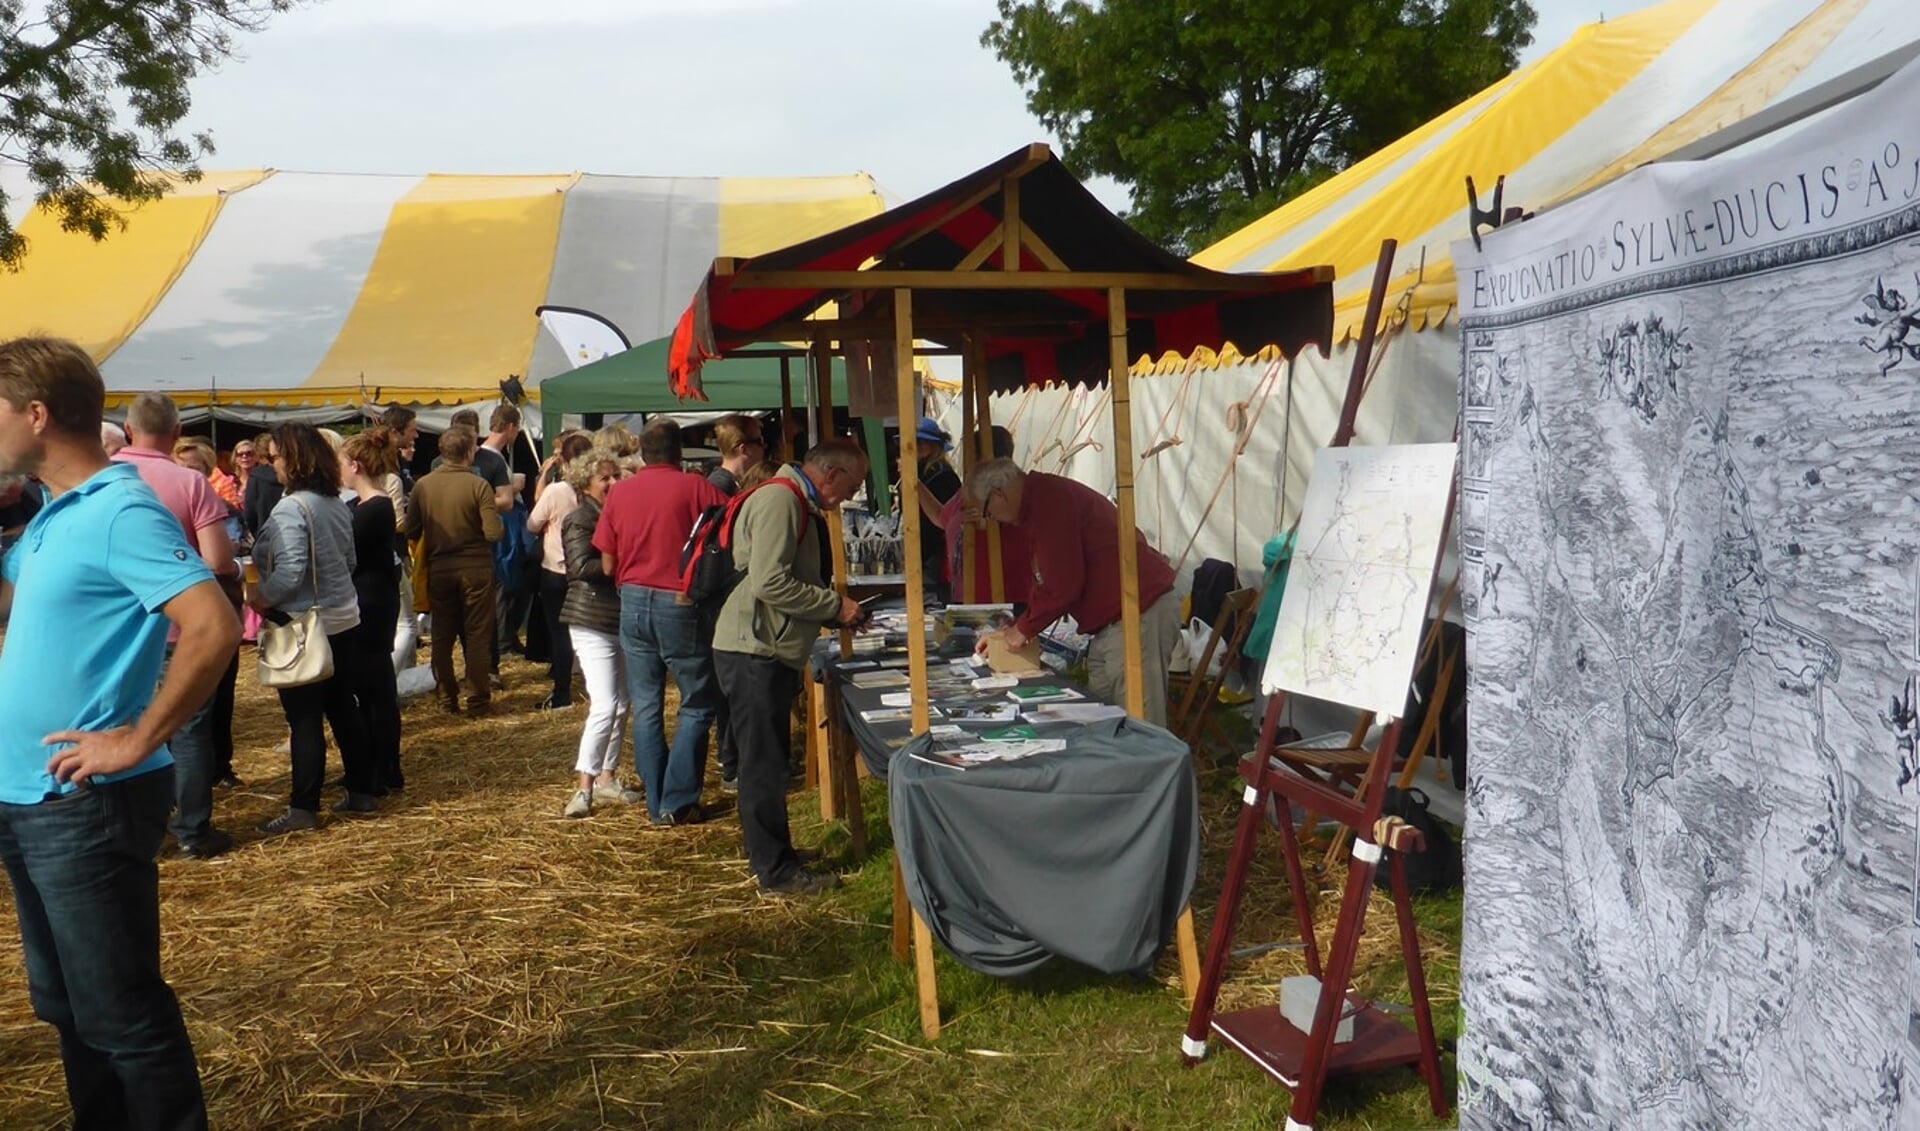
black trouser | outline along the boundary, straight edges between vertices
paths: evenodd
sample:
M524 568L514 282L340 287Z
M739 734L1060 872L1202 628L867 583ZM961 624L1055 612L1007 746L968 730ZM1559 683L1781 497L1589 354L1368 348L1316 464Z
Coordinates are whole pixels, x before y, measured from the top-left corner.
M400 761L401 725L396 676L391 663L391 625L397 621L397 611L383 606L347 635L354 641L354 653L345 661L367 742L372 766L365 790L353 790L378 795L405 786ZM336 655L337 667L343 660Z
M574 662L570 634L558 618L569 586L565 574L542 570L540 574L539 602L547 628L548 650L552 688L551 705L557 707L570 705Z
M501 657L511 652L526 652L520 635L527 621L534 594L533 589L514 593L503 586L496 585L495 622L495 657Z
M739 759L730 721L730 709L723 690L715 710L712 734L716 758L723 781L737 781ZM710 649L714 630L714 620L711 614L702 612L701 617L702 641Z
M232 776L233 742L232 733L237 675L239 668L239 654L236 650L214 695L211 712L211 738L213 754L211 773L212 780L216 781Z
M780 883L801 867L791 843L786 797L791 745L791 711L800 687L800 672L778 661L730 652L713 652L715 670L728 707L733 741L737 750L738 813L750 869L763 886Z
M291 731L292 778L290 807L318 812L325 775L325 739L322 720L330 724L341 758L348 792L372 794L375 790L374 765L355 695L353 669L364 662L352 631L327 636L336 663L333 675L320 683L280 690L278 694Z

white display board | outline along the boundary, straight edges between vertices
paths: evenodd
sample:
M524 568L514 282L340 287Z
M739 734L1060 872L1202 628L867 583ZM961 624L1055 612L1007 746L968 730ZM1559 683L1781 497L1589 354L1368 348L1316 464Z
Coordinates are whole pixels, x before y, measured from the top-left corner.
M1920 69L1910 67L1808 130L1722 160L1651 167L1530 221L1456 247L1463 344L1460 594L1468 620L1469 764L1459 1063L1462 1128L1911 1128L1919 1126L1920 968L1916 833L1920 788L1920 170Z
M1456 458L1456 444L1326 448L1317 453L1263 678L1266 692L1287 691L1395 717L1404 709L1428 604Z

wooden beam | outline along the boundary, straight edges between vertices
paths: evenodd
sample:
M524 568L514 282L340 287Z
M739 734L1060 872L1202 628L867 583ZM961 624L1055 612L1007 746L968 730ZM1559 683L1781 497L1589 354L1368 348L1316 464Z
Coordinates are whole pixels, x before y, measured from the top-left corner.
M869 270L750 271L734 277L733 287L743 290L849 291L878 289L947 291L954 290L1070 290L1103 291L1117 288L1138 291L1207 293L1272 292L1288 289L1276 284L1278 276L1213 273L1202 276L1153 272L1013 271L983 271L963 272L874 268Z
M1016 272L1021 269L1020 249L1023 242L1020 206L1020 179L1008 178L1003 181L1001 226L1003 234L1001 270L1007 272Z
M972 249L952 269L957 272L976 270L996 251L1003 246L1005 239L1005 227L996 227Z
M993 458L991 433L992 429L991 390L987 373L984 335L976 335L976 353L973 359L974 376L969 394L976 399L975 413L979 427L978 454L982 461ZM1006 595L1006 581L1001 554L1002 534L998 522L988 516L984 530L988 575L987 595L991 603L1004 602Z
M966 457L964 461L969 475L981 458L980 431L974 390L977 376L974 370L974 358L978 340L977 335L970 333L963 340L961 396L963 415L961 447ZM961 565L959 575L952 580L957 591L951 599L956 603L972 602L976 587L977 564L976 547L982 532L956 516L962 524L959 541L961 546ZM954 544L954 531L946 531L948 546ZM966 491L964 481L960 490Z
M1029 227L1023 227L1021 234L1022 245L1049 270L1060 272L1070 271L1069 266Z

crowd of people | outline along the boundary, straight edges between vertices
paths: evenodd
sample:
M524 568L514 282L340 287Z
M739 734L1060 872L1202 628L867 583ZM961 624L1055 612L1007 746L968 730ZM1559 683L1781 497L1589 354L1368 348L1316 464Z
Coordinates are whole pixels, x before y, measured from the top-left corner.
M838 885L792 845L787 812L795 699L821 630L864 623L863 606L835 590L824 516L863 490L870 459L854 440L828 437L791 464L770 461L760 419L732 414L712 428L721 464L705 477L684 469L680 427L661 417L635 436L622 425L558 435L530 491L511 465L521 417L510 403L495 408L484 435L473 412L456 413L427 475L410 477L419 422L400 406L348 437L293 421L234 446L230 473L208 441L183 434L178 406L159 393L134 397L122 425L101 422L105 387L89 355L69 341L28 337L0 344L0 614L10 617L1 662L0 857L15 893L35 1014L56 1027L78 1124L121 1126L137 1096L143 1120L165 1126L205 1125L192 1049L159 965L157 855L168 832L185 858L206 859L231 850L233 838L214 824L214 791L234 785L231 730L243 640L299 621L326 638L330 669L278 690L291 766L288 805L259 828L274 836L320 828L330 729L342 768L334 814L367 816L404 783L398 673L412 666L425 610L434 693L442 711L478 718L492 711L500 655L516 648L536 598L547 642L550 711L574 706L576 672L587 700L562 816L587 819L606 806L631 806L660 828L702 823L709 742L718 748L721 790L734 794L746 861L762 894L804 897ZM902 511L925 524L927 571L944 587L974 574L978 601L990 563L963 568L964 530L997 520L1003 582L1021 615L1002 635L1016 647L1065 614L1093 635L1089 681L1109 700L1121 698L1120 586L1112 564L1119 531L1112 502L1069 479L1019 469L1006 432L963 482L945 460L952 443L932 420L921 420L903 457L919 460L921 497ZM1140 585L1150 719L1164 718L1164 663L1177 637L1172 568L1142 539ZM698 605L686 595L689 532L724 515L732 576ZM621 780L621 754L630 734L637 787ZM668 676L679 690L672 729L664 716Z

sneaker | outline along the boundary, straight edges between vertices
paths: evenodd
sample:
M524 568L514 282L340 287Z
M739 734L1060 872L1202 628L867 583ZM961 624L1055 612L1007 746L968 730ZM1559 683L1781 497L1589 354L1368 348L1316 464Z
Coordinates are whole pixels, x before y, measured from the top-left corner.
M218 829L210 829L207 833L191 840L179 842L180 855L186 858L203 860L214 858L232 849L234 842L230 835Z
M317 812L296 808L290 806L280 815L265 822L258 826L259 831L270 836L317 829L320 823Z
M563 816L567 818L584 818L591 815L593 794L586 790L577 790L573 795L563 811Z
M332 807L332 812L347 814L369 814L378 812L378 806L374 796L367 794L348 792L344 798Z
M727 776L723 775L720 785L722 791L727 794L733 795L737 795L739 791L739 787L737 776Z
M216 788L233 789L242 787L244 783L232 773L227 773L216 779L214 783Z
M536 704L534 709L538 712L546 712L569 709L572 705L570 699L556 699L555 695L550 694Z
M469 703L466 709L467 716L471 718L484 718L494 713L491 701L484 702Z
M782 898L814 896L840 887L840 880L836 875L799 868L784 879L774 884L762 883L758 889L763 898Z
M651 823L658 827L673 827L703 824L707 817L698 802L681 807L671 813L651 818Z
M591 790L594 800L625 805L645 804L645 795L643 791L626 786L618 782L611 783L596 783Z

